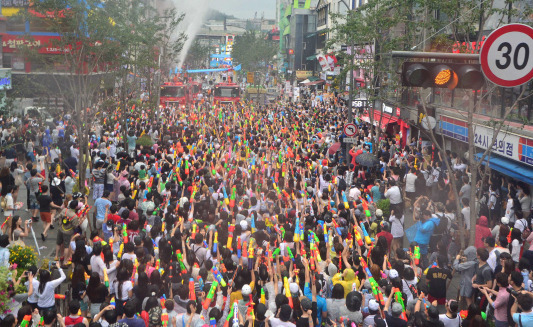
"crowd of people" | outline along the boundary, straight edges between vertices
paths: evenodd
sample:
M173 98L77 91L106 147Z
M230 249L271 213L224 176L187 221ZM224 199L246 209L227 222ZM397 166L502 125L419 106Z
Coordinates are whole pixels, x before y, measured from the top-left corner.
M0 171L1 201L5 222L0 239L0 264L9 265L9 246L27 242L31 224L43 224L42 241L54 237L56 246L54 262L50 267L28 267L13 283L25 282L27 293L20 301L18 311L3 316L0 326L134 327L237 326L465 326L533 326L532 259L530 224L531 200L527 185L491 175L472 186L469 168L456 153L441 153L433 146L414 140L405 146L385 135L373 140L369 123L358 123L357 142L347 149L341 129L346 121L332 112L340 105L333 98L324 103L279 103L262 106L242 102L233 107L200 105L185 109L132 110L125 126L106 115L92 123L88 153L80 153L79 129L62 116L53 128L27 118L2 120L2 138L5 167ZM68 311L61 315L56 306L56 288L68 284ZM363 166L357 158L370 153L378 163ZM27 203L17 206L18 190L27 189ZM22 222L19 211L28 209L33 221ZM474 246L468 246L470 228L475 228ZM478 201L479 212L470 212L470 201ZM448 294L456 286L457 298ZM472 187L476 188L475 199L470 196ZM87 180L78 181L83 170ZM475 226L470 226L471 216L475 216ZM454 276L458 285L449 287Z

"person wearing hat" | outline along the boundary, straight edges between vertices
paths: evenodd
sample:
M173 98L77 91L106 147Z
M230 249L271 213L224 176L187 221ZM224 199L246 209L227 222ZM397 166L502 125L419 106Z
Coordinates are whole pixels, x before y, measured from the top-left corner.
M404 308L402 306L399 302L395 302L391 304L393 298L394 300L394 293L395 289L393 287L389 296L388 297L383 310L385 314L385 319L389 327L407 327L407 321L401 318L402 313L404 312Z
M379 315L379 308L380 310L379 304L375 299L371 299L368 303L368 311L369 315L364 318L363 323L363 327L367 327L374 326L374 320L375 316Z
M425 296L424 292L420 292L420 294L415 305L414 312L416 320L422 322L422 326L434 327L444 327L443 322L439 320L439 312L436 306L430 304L424 305L425 301Z

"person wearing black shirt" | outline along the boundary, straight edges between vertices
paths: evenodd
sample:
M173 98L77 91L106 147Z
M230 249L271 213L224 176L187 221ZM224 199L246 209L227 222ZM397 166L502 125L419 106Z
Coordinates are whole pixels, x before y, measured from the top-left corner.
M61 207L53 203L52 198L47 194L48 190L48 185L41 185L41 195L36 198L39 203L40 217L43 222L44 228L43 233L41 233L41 237L44 243L46 239L48 230L51 225L51 208L61 209Z
M437 304L444 305L446 301L446 286L447 280L452 278L452 274L450 270L444 267L446 263L446 258L442 255L437 256L437 267L432 267L428 269L426 277L429 283L429 291L428 298L430 302L437 300Z

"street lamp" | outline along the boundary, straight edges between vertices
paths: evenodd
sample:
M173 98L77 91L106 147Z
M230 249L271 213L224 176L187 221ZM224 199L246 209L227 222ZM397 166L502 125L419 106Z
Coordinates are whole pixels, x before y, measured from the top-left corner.
M349 75L350 79L349 100L348 107L348 123L353 123L352 103L353 101L353 90L354 86L353 81L354 77L353 75L354 53L354 49L353 42L350 42L350 71ZM349 11L351 10L350 6L344 1L346 0L340 0L346 7Z

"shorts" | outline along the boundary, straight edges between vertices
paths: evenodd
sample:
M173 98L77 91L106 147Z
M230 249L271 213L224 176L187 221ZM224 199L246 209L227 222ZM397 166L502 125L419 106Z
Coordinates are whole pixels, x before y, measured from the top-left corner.
M80 307L80 311L87 311L88 309L88 305L85 301L81 300L79 300Z
M41 220L46 223L51 223L51 213L49 212L41 212L40 215Z
M96 219L95 226L97 231L98 230L102 230L102 226L104 222L104 220L102 219Z
M104 184L94 184L93 187L93 200L95 200L101 197L102 197L104 190Z
M436 300L439 306L440 305L444 305L446 302L446 297L442 298L436 298L431 295L428 295L428 299L430 303Z
M60 246L62 245L65 247L63 248L68 248L69 246L71 235L64 234L61 230L59 230L58 231L56 241L56 245ZM61 229L61 227L59 228Z
M114 186L113 184L105 184L104 190L107 191L111 192L109 193L113 192Z
M34 193L33 195L30 191L30 195L29 199L30 207L29 209L39 209L40 207L36 197Z

